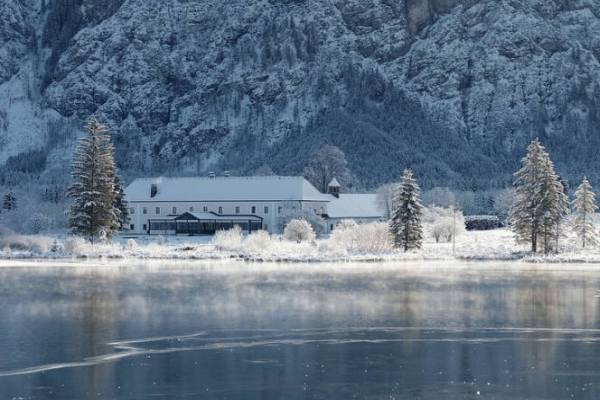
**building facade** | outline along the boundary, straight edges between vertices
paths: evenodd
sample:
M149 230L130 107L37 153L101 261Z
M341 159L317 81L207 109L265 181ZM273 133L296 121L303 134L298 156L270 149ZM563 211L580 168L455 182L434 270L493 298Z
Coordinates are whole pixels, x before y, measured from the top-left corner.
M271 233L281 233L288 220L296 215L317 215L328 221L328 229L333 229L340 220L345 219L344 214L361 214L347 217L361 221L382 219L382 213L375 215L371 211L375 203L372 194L372 205L361 210L356 207L349 209L347 204L357 200L354 196L368 196L364 195L340 194L339 184L335 181L327 194L322 193L302 177L288 177L272 176L250 177L211 176L207 177L173 178L142 178L134 180L124 191L130 210L129 233L165 235L180 234L213 234L219 230L229 229L237 225L247 232L265 230ZM367 201L364 197L360 199L363 205Z

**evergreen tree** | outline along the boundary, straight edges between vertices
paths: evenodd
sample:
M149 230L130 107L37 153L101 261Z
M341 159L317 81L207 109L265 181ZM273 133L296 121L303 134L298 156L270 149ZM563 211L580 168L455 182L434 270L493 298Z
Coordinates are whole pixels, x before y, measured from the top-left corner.
M535 253L542 247L547 254L551 249L558 250L558 243L561 232L561 223L568 212L568 202L563 186L554 170L554 166L548 154L537 138L528 147L527 155L522 159L522 168L515 175L515 200L509 214L509 222L518 242L530 243L532 252Z
M69 224L73 233L86 237L93 242L96 237L105 236L110 237L119 225L119 211L115 206L115 199L117 195L115 188L115 168L113 156L113 146L104 126L93 118L87 125L87 134L80 142L73 159L72 168L72 177L73 181L68 191L68 195L74 200L70 210Z
M594 216L598 208L595 201L595 193L593 192L592 187L586 177L584 177L580 185L575 193L573 204L574 213L573 228L577 236L581 242L583 248L589 245L593 245L597 244L598 238L594 224Z
M118 222L119 230L123 230L129 222L129 213L128 204L126 200L121 180L118 174L114 176L115 186L115 197L114 208L119 211Z
M421 248L423 239L422 216L422 205L420 201L420 189L415 179L411 170L405 170L401 184L397 191L396 200L393 202L396 208L392 216L390 223L390 229L394 242L395 247L402 248L405 252L412 249L417 249Z
M2 207L4 210L11 211L15 210L17 207L17 199L15 195L11 190L10 192L6 193L3 198L3 202Z
M554 167L552 162L548 157L544 163L544 170L542 190L546 194L542 203L544 214L542 227L543 231L542 239L544 252L546 255L552 251L558 252L559 242L560 237L564 235L561 229L562 223L568 213L568 199L563 185L559 177L554 171Z

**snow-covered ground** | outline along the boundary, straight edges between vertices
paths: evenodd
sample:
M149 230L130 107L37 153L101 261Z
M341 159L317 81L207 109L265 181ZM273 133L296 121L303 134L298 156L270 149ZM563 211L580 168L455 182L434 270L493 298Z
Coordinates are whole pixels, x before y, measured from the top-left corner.
M216 240L211 237L172 236L168 237L118 237L109 244L90 244L79 239L69 238L65 235L41 236L17 236L10 238L0 238L0 259L128 259L189 260L232 259L256 261L323 262L449 260L453 259L490 261L495 260L520 260L528 262L563 263L600 263L600 248L577 249L574 240L564 240L565 246L561 254L545 256L541 255L531 256L526 247L515 244L512 233L507 230L501 229L491 231L467 232L457 238L454 256L452 243L436 243L430 239L426 241L422 250L408 253L383 248L372 248L361 243L357 246L342 244L333 238L321 239L308 243L290 242L278 236L258 235L238 237L234 235Z

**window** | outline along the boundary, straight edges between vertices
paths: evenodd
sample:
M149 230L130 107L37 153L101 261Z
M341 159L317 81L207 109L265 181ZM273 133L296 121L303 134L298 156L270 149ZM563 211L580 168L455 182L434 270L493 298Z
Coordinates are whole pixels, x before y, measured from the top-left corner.
M190 206L189 209L190 212L194 212L194 207L192 206Z
M130 224L130 230L133 230L131 231L135 230L135 225L134 224Z
M334 226L332 223L330 226L330 231L333 231L334 230Z
M129 212L131 216L132 215L135 214L135 208L130 208Z
M145 224L143 224L143 230L146 231L147 229L147 225Z
M252 206L251 209L251 213L254 214L256 213L256 206Z
M284 207L280 206L278 208L278 212L280 215L283 211L283 208Z
M218 213L221 214L223 213L223 209L220 205L218 208Z
M172 207L172 214L175 214L173 215L177 214L177 207Z
M317 215L318 213L317 209L313 209L314 214Z
M264 214L268 214L269 212L269 208L268 206L264 206Z
M145 206L142 211L144 213L142 214L147 214L148 212L147 208Z
M240 207L238 206L235 207L235 212L236 214L240 214Z
M156 207L155 210L155 214L157 214L157 215L161 213L161 211L160 207Z
M206 206L203 207L203 212L208 212L208 207Z

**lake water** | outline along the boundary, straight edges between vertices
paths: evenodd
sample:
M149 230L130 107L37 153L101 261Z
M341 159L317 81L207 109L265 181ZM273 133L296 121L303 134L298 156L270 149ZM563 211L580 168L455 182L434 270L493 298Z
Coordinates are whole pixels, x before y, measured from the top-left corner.
M575 266L559 266L569 272L550 271L542 267L491 263L453 264L444 268L436 264L285 265L206 262L200 263L113 266L65 266L0 268L0 400L9 399L244 399L600 399L600 324L599 305L600 273Z

